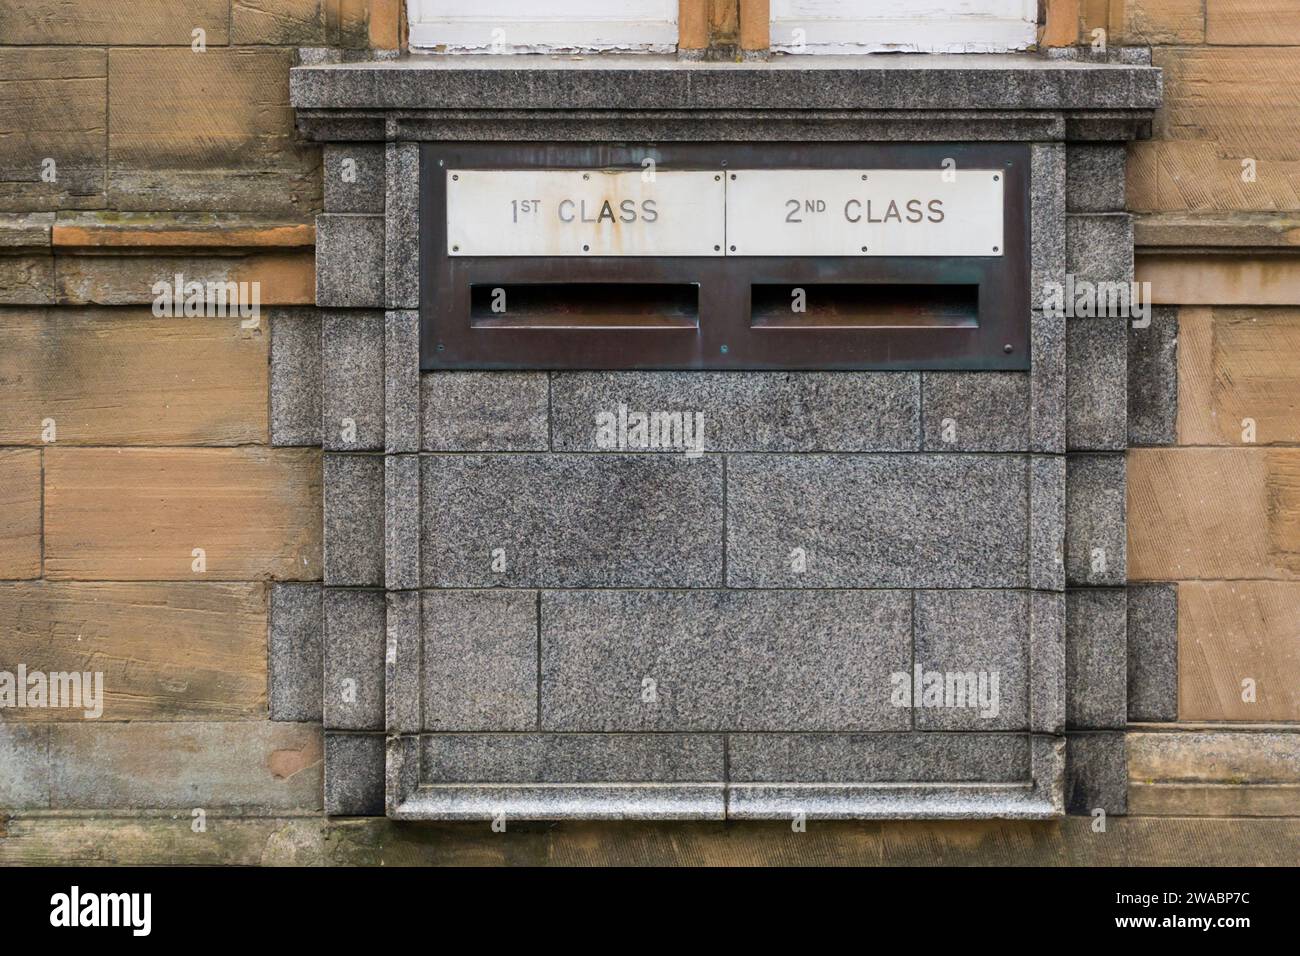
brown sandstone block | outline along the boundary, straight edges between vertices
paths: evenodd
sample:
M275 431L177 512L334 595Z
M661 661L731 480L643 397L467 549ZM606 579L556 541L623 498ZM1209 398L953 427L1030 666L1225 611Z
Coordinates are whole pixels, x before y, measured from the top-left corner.
M41 575L41 451L34 449L0 448L0 580L35 578ZM0 623L6 619L0 614Z
M197 27L205 31L205 42L209 45L224 45L228 40L227 24L229 0L95 0L0 0L0 44L67 45L191 45L193 32Z
M288 71L292 63L292 50L279 48L211 48L199 54L187 48L111 49L108 55L109 92L112 104L108 138L109 148L108 196L114 209L252 210L264 215L304 216L320 206L319 150L298 141L288 100Z
M147 310L135 307L127 309L32 309L0 312L0 422L0 444L42 445L47 422L53 420L57 444L122 445L228 445L267 442L268 324L243 329L240 318L156 318Z
M18 211L103 207L107 156L105 145L107 118L107 57L103 49L0 47L0 209ZM7 21L7 14L0 16L0 25Z
M7 623L0 641L0 668L12 670L21 661L29 671L99 673L96 683L102 707L98 720L224 720L266 718L267 624L265 585L249 583L108 583L34 582L0 587L0 619ZM5 710L6 721L75 721L85 719L85 709L30 709Z
M1300 581L1300 448L1133 448L1128 455L1128 572L1130 580L1172 581L1252 579Z
M50 725L49 760L51 807L58 809L159 809L228 808L317 810L322 806L322 733L319 725L240 721L186 723L113 723L87 722Z
M1272 581L1223 581L1215 582L1184 582L1179 585L1179 719L1188 720L1300 721L1300 638L1295 627L1300 618L1300 583ZM1246 694L1246 680L1251 682L1253 694Z
M308 449L148 449L47 447L45 496L46 574L52 580L318 580L321 576L321 464L319 451ZM196 572L194 549L202 549L205 570Z

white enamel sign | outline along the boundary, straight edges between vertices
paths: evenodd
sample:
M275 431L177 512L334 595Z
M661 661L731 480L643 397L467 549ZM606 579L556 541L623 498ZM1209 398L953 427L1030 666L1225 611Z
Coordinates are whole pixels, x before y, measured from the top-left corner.
M955 169L914 170L752 170L712 171L452 170L447 172L447 253L452 256L723 256L1002 256L1004 248L1003 228L1004 174L1001 170Z
M727 191L728 254L740 256L1000 256L1003 251L1003 190L1005 174L998 170L953 169L921 170L736 170L728 174Z
M448 255L455 256L722 256L725 237L725 184L720 171L656 171L648 169L633 171L529 170L456 170L447 172Z

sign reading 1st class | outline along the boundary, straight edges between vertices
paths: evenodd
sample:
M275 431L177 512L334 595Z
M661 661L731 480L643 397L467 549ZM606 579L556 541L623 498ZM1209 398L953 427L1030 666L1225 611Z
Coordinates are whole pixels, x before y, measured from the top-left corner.
M1003 172L995 169L819 170L621 170L466 170L447 171L447 248L449 256L999 256L1003 254Z

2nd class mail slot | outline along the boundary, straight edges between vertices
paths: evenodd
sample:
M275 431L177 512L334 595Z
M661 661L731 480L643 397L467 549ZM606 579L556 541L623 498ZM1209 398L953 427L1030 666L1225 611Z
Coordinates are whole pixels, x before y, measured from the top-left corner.
M722 257L727 256L999 256L1003 254L1003 174L1002 170L937 168L897 170L826 169L646 170L453 170L446 171L447 255L452 256Z

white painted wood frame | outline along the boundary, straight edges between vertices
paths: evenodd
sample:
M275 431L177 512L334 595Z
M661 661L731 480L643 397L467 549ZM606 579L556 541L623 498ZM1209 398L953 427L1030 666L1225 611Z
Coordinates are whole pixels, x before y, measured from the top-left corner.
M409 44L414 51L461 53L574 53L611 51L634 52L675 52L678 38L678 0L408 0Z
M856 54L876 52L989 53L1023 50L1037 42L1037 0L770 0L771 50L795 54Z

